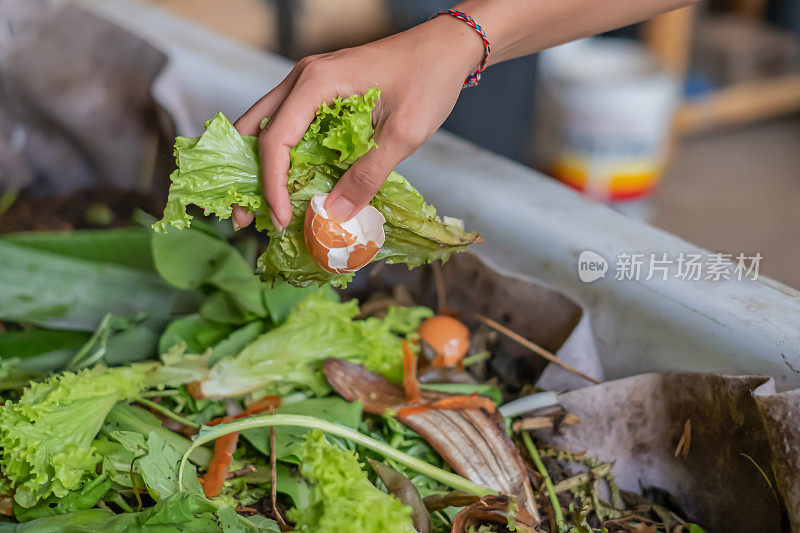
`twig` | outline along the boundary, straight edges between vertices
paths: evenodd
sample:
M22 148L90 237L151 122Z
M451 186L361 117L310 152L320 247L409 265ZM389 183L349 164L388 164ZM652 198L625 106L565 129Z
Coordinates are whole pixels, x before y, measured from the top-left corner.
M233 479L241 477L248 475L257 471L257 468L253 465L248 465L232 471L227 474L226 479Z
M564 520L563 513L556 493L554 489L552 481L530 436L527 432L522 432L521 436L524 444L539 473L543 478L545 483L545 487L550 499L557 526L559 531L566 531L566 524Z
M567 491L589 481L593 475L598 476L606 476L610 471L611 467L611 463L606 463L594 468L593 468L588 472L584 472L564 480L553 486L553 490L557 493Z
M688 418L685 423L683 432L674 452L674 458L676 458L680 455L682 455L684 459L688 457L688 455L691 443L691 434L692 430L691 425L691 420L692 419Z
M767 483L771 490L776 500L780 501L778 494L773 485L771 481L766 473L758 463L751 457L747 454L740 452L740 454L746 458L756 467L763 477Z
M560 421L558 417L548 416L524 418L518 420L513 423L512 428L515 432L526 430L541 429L553 427L556 423L563 424L572 425L580 423L580 419L575 415L568 413Z
M590 376L562 361L550 352L486 316L475 314L475 318L503 334L551 362L587 380L596 384L602 383L595 378Z
M182 424L196 429L200 429L201 425L179 415L158 403L141 397L137 402L157 411L166 416Z
M137 512L141 511L143 507L143 503L139 493L139 489L136 485L134 474L135 463L140 459L146 456L146 453L135 457L131 462L130 467L129 476L130 474L131 483L135 498L137 501Z

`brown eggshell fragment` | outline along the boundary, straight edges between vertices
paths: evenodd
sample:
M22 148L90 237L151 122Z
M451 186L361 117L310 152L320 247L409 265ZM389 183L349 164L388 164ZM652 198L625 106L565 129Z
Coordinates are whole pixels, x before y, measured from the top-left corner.
M453 317L442 315L437 315L423 321L418 328L417 333L437 354L436 359L432 362L433 366L453 366L462 360L469 348L469 329L462 323Z
M347 222L340 222L330 219L324 207L327 194L316 194L309 203L304 220L304 240L312 258L320 267L329 272L338 273L355 272L370 262L378 252L385 241L383 226L385 219L378 210L371 206L366 206Z

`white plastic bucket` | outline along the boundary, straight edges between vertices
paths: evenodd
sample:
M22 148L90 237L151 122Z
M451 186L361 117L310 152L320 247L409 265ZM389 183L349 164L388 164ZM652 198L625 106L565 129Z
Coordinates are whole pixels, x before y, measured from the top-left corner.
M538 105L537 159L540 166L557 179L600 200L627 200L644 196L653 191L659 180L667 157L671 123L678 99L678 82L658 62L641 43L629 40L605 38L589 38L569 43L541 53Z

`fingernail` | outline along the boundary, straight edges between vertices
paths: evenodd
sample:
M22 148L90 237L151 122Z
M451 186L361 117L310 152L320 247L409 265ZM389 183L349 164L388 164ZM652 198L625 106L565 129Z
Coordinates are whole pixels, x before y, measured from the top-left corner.
M232 226L234 230L234 231L238 231L242 228L241 227L237 222L235 218L236 217L232 217Z
M277 231L282 231L284 228L282 224L279 223L273 212L270 212L270 218L274 226Z
M339 221L345 221L349 219L355 207L353 203L343 196L334 199L328 210L327 208L329 218Z

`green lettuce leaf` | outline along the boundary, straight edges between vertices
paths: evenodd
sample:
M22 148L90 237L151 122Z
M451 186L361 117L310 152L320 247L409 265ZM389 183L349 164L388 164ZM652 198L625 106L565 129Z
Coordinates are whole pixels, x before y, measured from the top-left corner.
M40 500L50 496L63 497L70 491L79 489L88 478L92 477L101 458L92 445L106 418L117 403L136 399L144 389L169 384L176 386L194 380L205 374L204 360L183 358L174 365L164 365L155 362L140 363L125 367L107 368L99 365L89 370L62 373L42 382L32 384L16 402L7 402L0 407L0 447L3 451L0 461L0 491L15 489L15 502L24 507L32 507Z
M362 320L353 320L359 313L358 303L354 299L344 303L331 301L324 293L316 293L296 305L286 321L278 327L264 334L234 357L222 359L210 370L208 378L198 383L203 396L213 399L239 396L255 391L262 393L283 395L298 390L305 390L317 395L324 395L330 390L321 370L323 360L328 357L336 357L362 363L369 369L381 373L392 381L402 380L402 361L401 338L392 331L391 327L397 327L398 320L388 321L373 317ZM404 321L408 322L413 313L407 311ZM417 324L425 313L416 313Z
M171 175L172 183L163 219L154 225L155 230L164 232L169 224L181 229L189 226L192 218L185 210L190 203L201 207L207 215L212 213L223 219L231 216L231 204L236 203L256 213L256 228L269 231L270 243L258 262L258 271L263 281L283 280L297 286L331 283L343 287L354 275L329 273L314 263L305 246L303 235L304 215L311 197L316 194L329 192L349 167L373 146L372 113L380 93L376 87L362 95L336 99L331 105L321 104L313 121L299 143L291 150L288 183L292 212L291 224L281 232L277 231L269 221L268 210L260 189L260 167L256 137L240 136L222 113L207 122L205 134L195 139L178 138L174 147L178 169ZM452 252L460 251L480 239L477 233L466 233L458 220L438 218L434 207L425 203L421 195L399 174L393 171L371 203L385 218L386 241L375 259L393 263L405 263L411 268L439 259L446 260Z
M62 498L71 490L78 489L94 469L100 459L91 446L107 414L118 401L135 398L143 388L144 370L140 367L130 367L109 369L98 367L76 373L66 372L40 383L35 383L25 391L18 402L8 402L0 408L0 445L3 449L0 465L4 477L0 478L0 487L3 491L15 488L15 501L23 507L31 507L38 501L51 495Z
M76 511L89 509L95 506L98 502L108 491L112 485L112 480L105 475L101 475L89 483L79 491L72 491L62 498L52 496L33 507L27 508L15 505L15 515L18 521L26 522L40 518L65 514Z
M357 533L380 533L388 531L414 533L414 529L411 519L411 509L394 497L379 490L370 483L354 452L330 445L320 431L314 431L306 437L302 452L301 474L314 484L311 504L302 508L296 507L289 511L288 517L296 523L295 529L302 532Z
M126 447L129 451L137 455L147 448L146 440L154 434L162 441L183 454L190 448L192 442L162 426L162 421L149 411L132 405L120 403L113 407L106 418L103 427L103 432ZM212 459L212 451L207 448L198 447L194 449L188 458L196 464L207 467ZM130 462L125 465L129 468Z
M164 440L155 432L151 432L147 439L147 455L141 458L139 462L142 477L151 496L158 501L182 491L178 484L179 474L178 470L182 453L169 443ZM184 468L189 470L184 473L185 484L184 491L190 493L203 494L202 489L198 480L196 471L191 464L186 463Z

